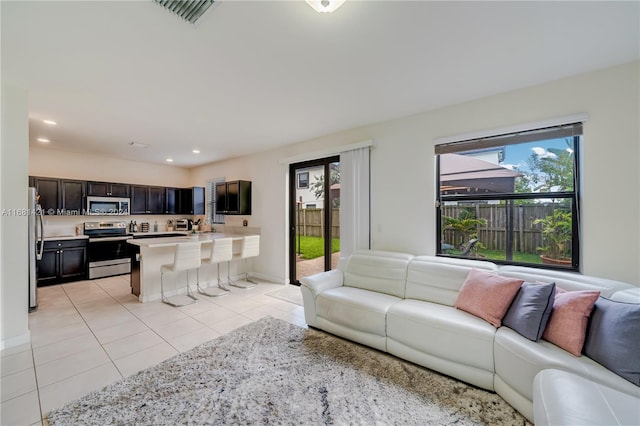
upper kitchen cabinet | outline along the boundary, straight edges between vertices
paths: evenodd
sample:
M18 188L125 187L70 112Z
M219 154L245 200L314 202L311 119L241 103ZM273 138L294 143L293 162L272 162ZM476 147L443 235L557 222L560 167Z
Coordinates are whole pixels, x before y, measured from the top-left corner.
M165 207L164 214L179 214L180 212L179 208L180 198L180 188L172 188L168 187L165 191Z
M191 188L183 188L179 190L180 196L180 203L179 212L180 214L197 215L201 215L205 214L205 187L193 187Z
M36 191L39 196L39 202L45 214L53 215L58 214L70 214L79 215L83 212L86 193L86 185L84 181L41 177L30 177L30 185L36 188Z
M131 185L131 209L130 214L163 214L165 211L165 187L163 187Z
M61 195L59 180L55 178L37 177L32 177L30 180L30 185L36 188L37 197L39 196L38 201L45 215L46 214L56 214L59 208Z
M92 196L105 196L122 197L126 198L130 197L130 185L121 183L98 182L90 181L87 184L87 195Z
M85 208L86 186L86 181L62 179L60 181L60 191L61 201L60 208L67 214L73 214L77 215L82 214Z
M216 184L216 214L235 215L251 215L251 191L252 185L250 181L233 181Z

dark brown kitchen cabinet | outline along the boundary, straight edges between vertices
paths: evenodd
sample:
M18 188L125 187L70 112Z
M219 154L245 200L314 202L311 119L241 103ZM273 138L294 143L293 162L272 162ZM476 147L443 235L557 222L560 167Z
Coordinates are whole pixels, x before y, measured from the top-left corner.
M39 202L45 214L52 215L79 215L83 214L86 192L86 185L85 181L67 179L63 179L39 177L30 177L30 185L36 187L36 192L39 196Z
M221 183L216 184L216 214L233 215L251 215L251 191L252 185L250 181L244 181L240 180Z
M87 184L87 195L92 196L105 196L122 197L126 198L130 197L130 184L117 183L103 182L88 181Z
M45 214L52 215L56 214L59 208L61 195L60 184L59 179L55 178L37 177L33 177L32 180L31 185L35 187L37 196L39 196L39 203Z
M164 214L178 214L179 212L180 192L180 188L166 188L165 197L165 207Z
M74 239L72 240L52 240L44 242L43 255L41 260L37 261L37 285L42 286L59 283L86 279L87 275L87 239Z
M190 188L182 188L179 190L180 196L179 214L197 215L201 215L205 214L205 187L192 187Z
M60 194L61 200L60 207L62 214L77 215L82 215L85 208L86 186L86 181L60 179Z
M165 187L147 186L131 185L131 207L130 214L160 214L164 213L165 207Z

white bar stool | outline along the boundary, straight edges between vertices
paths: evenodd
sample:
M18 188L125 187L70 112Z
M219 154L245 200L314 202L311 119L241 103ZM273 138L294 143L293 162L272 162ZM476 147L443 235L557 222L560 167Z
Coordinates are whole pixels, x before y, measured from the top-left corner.
M229 262L233 256L233 242L232 238L217 238L212 240L211 247L208 258L202 260L202 264L217 264L217 287L201 288L198 275L197 289L199 293L211 297L215 297L227 295L230 291L224 284L220 277L220 270L222 262Z
M244 260L245 266L245 281L251 284L238 283L231 280L230 273L230 263L229 261L228 276L228 280L229 284L236 287L248 289L257 286L256 282L249 279L247 268L247 259L251 257L255 257L259 255L259 247L260 235L251 235L243 237L241 251L239 254L233 254L232 260Z
M183 242L177 244L174 257L174 262L170 264L161 265L161 292L162 302L176 307L188 305L199 301L191 292L189 285L189 269L198 269L201 265L201 252L200 241L195 242ZM190 298L184 303L174 302L164 295L164 274L168 272L179 272L182 271L187 271L186 293L186 297L182 295L172 296L171 299L186 298Z

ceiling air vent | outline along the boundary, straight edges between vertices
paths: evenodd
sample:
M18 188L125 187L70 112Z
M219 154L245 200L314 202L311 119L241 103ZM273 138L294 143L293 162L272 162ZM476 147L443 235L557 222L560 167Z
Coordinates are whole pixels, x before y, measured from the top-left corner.
M174 14L192 24L194 24L214 2L214 0L153 0L158 4Z

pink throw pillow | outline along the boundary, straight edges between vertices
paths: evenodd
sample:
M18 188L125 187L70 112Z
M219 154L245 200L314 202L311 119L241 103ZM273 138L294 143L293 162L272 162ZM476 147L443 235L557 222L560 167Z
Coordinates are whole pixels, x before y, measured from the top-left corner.
M586 332L589 318L595 303L600 295L600 291L585 290L581 291L567 291L557 288L552 312L542 338L550 342L576 356L581 356L581 352L585 341Z
M508 278L491 273L475 269L471 269L460 290L455 305L456 308L465 311L481 318L492 324L496 328L500 327L502 318L504 317L512 301L524 281L520 279Z

